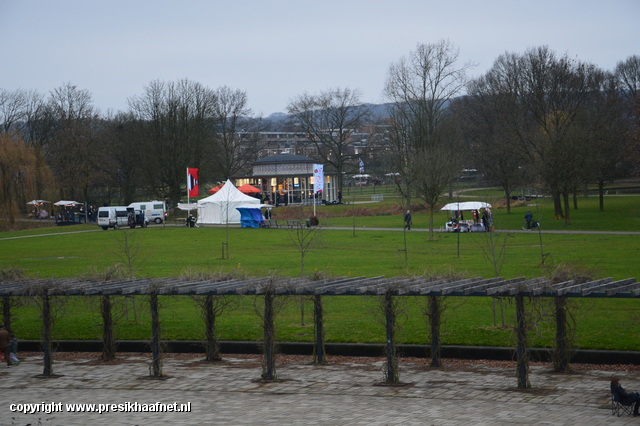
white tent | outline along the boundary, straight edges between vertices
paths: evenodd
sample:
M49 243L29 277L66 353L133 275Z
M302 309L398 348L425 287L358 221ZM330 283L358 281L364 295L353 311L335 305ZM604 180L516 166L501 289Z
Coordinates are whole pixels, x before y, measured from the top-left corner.
M454 211L475 210L484 209L493 207L490 204L485 202L471 201L469 202L464 202L450 203L441 208L441 211Z
M197 210L198 206L198 204L196 203L178 203L177 206L178 209L187 211L192 210Z
M55 203L53 204L56 206L70 206L81 205L81 203L74 201L64 200L62 200Z
M212 195L198 201L198 216L197 223L204 224L215 224L240 223L240 212L235 208L242 207L253 207L258 208L262 207L260 200L244 194L237 189L231 181L228 180L219 191Z

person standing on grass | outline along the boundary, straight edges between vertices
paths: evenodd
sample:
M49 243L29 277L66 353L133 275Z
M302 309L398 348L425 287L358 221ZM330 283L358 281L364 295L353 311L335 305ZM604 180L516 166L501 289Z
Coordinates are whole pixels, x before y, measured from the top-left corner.
M10 356L9 349L10 338L8 330L5 329L3 324L0 324L0 352L3 356L6 361L7 368L11 368L11 360Z
M487 210L485 210L482 214L481 219L485 233L489 231L489 218Z
M407 210L404 216L404 229L406 229L411 230L412 218L412 214L411 216L410 210Z

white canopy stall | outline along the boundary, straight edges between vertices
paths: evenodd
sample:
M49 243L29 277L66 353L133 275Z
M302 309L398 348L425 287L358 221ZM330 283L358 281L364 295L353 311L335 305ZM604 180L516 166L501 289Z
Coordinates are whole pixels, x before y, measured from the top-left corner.
M202 224L224 224L231 223L236 224L241 222L241 217L240 212L236 209L239 207L250 207L259 208L263 206L259 199L246 195L239 191L231 181L227 180L222 188L214 194L198 201L197 205L198 213L197 223Z
M491 204L485 202L473 201L468 202L460 202L450 203L441 208L441 211L461 211L478 210L482 209L491 208Z
M46 209L44 204L52 203L50 201L35 199L26 203L26 204L33 207L31 214L34 218L39 219L44 219L48 217L50 213Z
M63 225L79 223L86 223L87 219L86 214L83 208L83 204L79 202L70 200L61 200L52 204L58 208L55 215L56 225Z
M446 223L446 230L449 232L463 232L486 231L491 230L492 226L492 217L489 209L492 207L489 203L477 201L469 201L465 202L457 202L446 204L440 211L448 211L452 213L452 219ZM475 212L473 219L464 220L462 213L464 211L471 211ZM485 212L481 217L479 213L482 208Z

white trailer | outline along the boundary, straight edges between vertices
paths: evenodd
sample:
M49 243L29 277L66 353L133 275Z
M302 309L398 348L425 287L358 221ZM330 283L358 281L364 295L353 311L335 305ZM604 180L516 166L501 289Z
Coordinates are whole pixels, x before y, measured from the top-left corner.
M154 222L157 224L161 224L166 219L167 215L166 205L164 201L160 201L154 200L155 201L136 202L132 203L127 207L131 207L137 210L141 210L149 220L150 222Z

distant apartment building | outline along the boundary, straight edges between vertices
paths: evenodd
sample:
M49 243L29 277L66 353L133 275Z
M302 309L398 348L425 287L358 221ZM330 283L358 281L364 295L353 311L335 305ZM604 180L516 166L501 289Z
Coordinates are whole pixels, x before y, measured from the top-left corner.
M265 131L257 133L260 148L256 155L256 160L252 165L252 172L234 176L237 185L247 183L260 188L266 201L276 204L287 204L308 203L314 200L313 164L325 164L325 189L320 198L325 202L333 202L340 199L336 179L336 173L319 154L316 146L306 133L289 131ZM388 147L388 127L384 125L368 125L351 133L344 154L353 160L351 168L345 170L347 175L357 175L362 172L362 163L372 167Z
M262 158L267 156L286 153L287 154L297 155L314 158L317 157L317 149L308 137L306 133L301 133L281 131L273 131L269 132L259 132L260 144L263 148L258 153L258 158Z
M258 132L258 136L262 149L257 153L257 157L260 158L277 154L287 154L304 156L318 159L318 151L315 145L306 133L302 132L280 131L270 131L266 132ZM350 140L346 148L345 155L354 156L367 154L374 151L384 149L387 144L388 136L388 126L384 125L368 125L352 132Z

